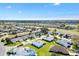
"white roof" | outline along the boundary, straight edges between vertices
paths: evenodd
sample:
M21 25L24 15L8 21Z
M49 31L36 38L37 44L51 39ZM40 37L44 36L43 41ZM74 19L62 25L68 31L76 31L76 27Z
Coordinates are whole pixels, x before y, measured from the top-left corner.
M17 53L13 56L35 56L36 55L35 50L28 48L26 48L20 47L15 49L12 51Z
M40 47L44 45L44 42L40 40L36 41L38 42L32 42L33 45L39 48Z
M52 37L45 37L42 39L49 41L55 40L54 39L53 35Z
M72 43L70 40L66 39L63 39L59 40L56 42L66 47L70 46L71 42ZM70 44L68 44L69 42Z

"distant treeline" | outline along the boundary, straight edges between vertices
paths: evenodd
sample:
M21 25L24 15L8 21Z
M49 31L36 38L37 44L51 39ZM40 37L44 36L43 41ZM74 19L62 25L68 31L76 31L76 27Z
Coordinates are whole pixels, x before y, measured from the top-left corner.
M67 23L72 24L79 23L79 20L0 20L0 22L12 22L25 23Z

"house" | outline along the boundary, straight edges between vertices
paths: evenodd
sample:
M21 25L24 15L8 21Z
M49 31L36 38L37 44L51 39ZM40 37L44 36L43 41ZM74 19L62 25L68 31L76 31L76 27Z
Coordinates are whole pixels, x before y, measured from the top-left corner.
M27 40L27 36L21 36L23 37L14 38L10 40L14 43L19 42L23 42L21 41Z
M69 55L69 54L68 50L64 47L60 46L52 46L49 51L49 52L54 53L52 52L60 54Z
M22 42L24 40L19 37L18 38L14 38L10 40L14 43L18 42Z
M46 35L51 36L52 34L52 32L48 32L48 34Z
M71 38L71 35L67 34L64 34L63 37L68 39Z
M40 48L44 45L46 44L42 41L40 40L38 40L33 42L32 41L32 45L38 48Z
M43 40L50 42L55 39L54 38L53 36L51 37L44 37Z
M17 48L16 48L8 52L7 53L8 56L36 56L37 55L35 51L35 50L32 49L28 47L19 47Z
M7 33L0 33L0 37L2 37L8 35Z
M67 48L71 47L72 43L71 40L65 39L67 38L62 38L62 39L55 42Z
M17 34L18 37L25 36L28 34L26 33L21 33Z
M23 40L27 40L28 39L27 36L23 36L21 37Z
M0 56L4 56L6 50L5 46L1 45L0 46Z
M63 38L63 36L61 39L66 41L67 42L72 45L72 39Z
M29 35L29 38L35 38L35 36L36 38L35 33L31 33L33 34Z

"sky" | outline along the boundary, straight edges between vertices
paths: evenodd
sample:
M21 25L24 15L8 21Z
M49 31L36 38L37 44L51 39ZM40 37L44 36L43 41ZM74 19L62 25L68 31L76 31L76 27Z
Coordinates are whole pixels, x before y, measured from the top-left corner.
M79 3L0 3L0 20L79 20Z

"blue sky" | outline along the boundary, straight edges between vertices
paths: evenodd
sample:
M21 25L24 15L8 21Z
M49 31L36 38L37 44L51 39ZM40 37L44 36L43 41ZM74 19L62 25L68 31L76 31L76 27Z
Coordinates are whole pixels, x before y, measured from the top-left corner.
M79 4L77 3L57 3L59 4L53 3L0 3L0 19L3 20L13 20L11 19L18 20L23 20L21 19L26 20L57 20L55 19L59 20L63 19L64 20L71 20L69 19L75 20L73 19L77 20L75 19L79 20Z

